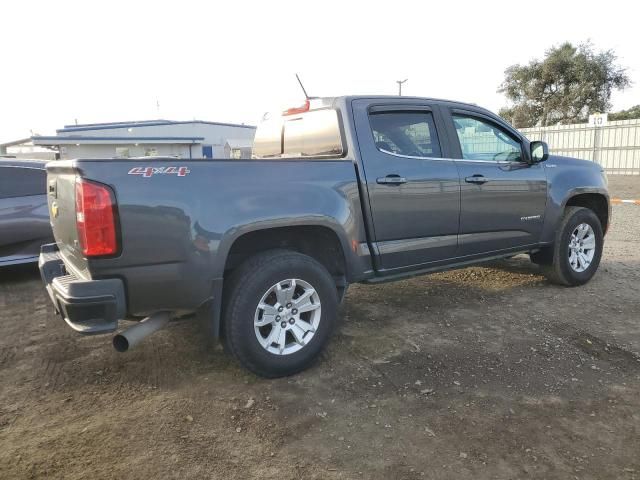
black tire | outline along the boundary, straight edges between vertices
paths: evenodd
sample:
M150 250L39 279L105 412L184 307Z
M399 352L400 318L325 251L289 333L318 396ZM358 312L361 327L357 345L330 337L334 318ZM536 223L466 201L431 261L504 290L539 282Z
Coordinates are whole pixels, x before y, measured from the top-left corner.
M541 265L544 275L553 283L568 286L575 286L582 285L588 282L596 272L600 262L603 248L603 233L602 226L597 216L592 210L582 207L567 207L560 222L552 249L552 263ZM589 266L582 272L574 270L570 264L569 257L569 248L570 238L575 229L582 224L588 224L594 232L596 244L594 250L594 255Z
M287 250L273 250L258 254L248 259L231 274L225 294L228 299L224 309L224 322L225 342L228 349L245 368L262 377L275 378L295 374L307 368L316 360L328 341L333 331L337 315L338 297L334 280L325 267L311 257ZM300 279L312 286L318 294L321 306L318 326L309 341L298 351L284 355L271 353L259 343L254 327L254 318L258 304L264 294L273 286L288 279Z

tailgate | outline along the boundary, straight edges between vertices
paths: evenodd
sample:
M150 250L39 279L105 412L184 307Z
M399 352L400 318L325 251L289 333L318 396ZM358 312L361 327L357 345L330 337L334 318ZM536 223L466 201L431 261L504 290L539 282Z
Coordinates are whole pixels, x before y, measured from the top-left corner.
M77 275L88 279L87 262L82 253L79 241L76 225L75 184L78 173L75 168L73 162L61 161L47 163L47 186L49 213L54 237L66 265L74 270Z

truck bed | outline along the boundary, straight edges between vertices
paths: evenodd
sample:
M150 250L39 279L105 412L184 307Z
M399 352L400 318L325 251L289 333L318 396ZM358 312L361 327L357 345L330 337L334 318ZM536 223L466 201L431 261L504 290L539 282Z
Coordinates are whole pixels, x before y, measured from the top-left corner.
M55 202L58 215L52 218L54 236L66 265L80 278L123 278L128 300L127 311L129 315L144 315L157 310L191 311L210 297L212 283L223 275L228 250L236 239L265 225L285 227L303 223L323 226L339 233L354 276L361 276L372 269L364 229L355 167L351 160L288 159L284 160L244 160L213 159L199 160L165 159L115 160L81 159L48 164L49 208ZM77 177L105 184L113 190L116 202L121 246L118 255L108 258L85 259L80 251L75 224L74 185Z

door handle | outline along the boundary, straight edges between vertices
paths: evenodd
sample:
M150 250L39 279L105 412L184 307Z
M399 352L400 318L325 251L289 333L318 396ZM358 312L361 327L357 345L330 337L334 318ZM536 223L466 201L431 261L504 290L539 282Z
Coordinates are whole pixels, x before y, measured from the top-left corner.
M483 184L487 182L488 180L487 178L480 174L475 174L475 175L468 177L465 178L465 182L469 183L478 184Z
M394 185L400 185L406 183L407 183L407 179L396 174L391 174L384 177L380 177L376 179L378 184Z

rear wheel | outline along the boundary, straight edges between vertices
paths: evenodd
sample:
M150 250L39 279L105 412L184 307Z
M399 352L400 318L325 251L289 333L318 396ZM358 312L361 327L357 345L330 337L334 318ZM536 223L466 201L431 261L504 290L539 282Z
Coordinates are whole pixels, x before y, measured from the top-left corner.
M230 282L229 300L226 305L224 318L226 343L230 351L244 367L259 375L272 378L294 374L308 367L314 362L325 345L334 327L338 302L336 287L332 277L322 265L312 258L295 252L278 250L263 253L250 258L233 273Z
M593 277L599 265L603 247L603 236L602 227L598 218L593 211L582 207L568 207L565 212L560 223L552 250L547 252L547 262L542 263L541 268L550 281L561 285L574 286L585 284Z

